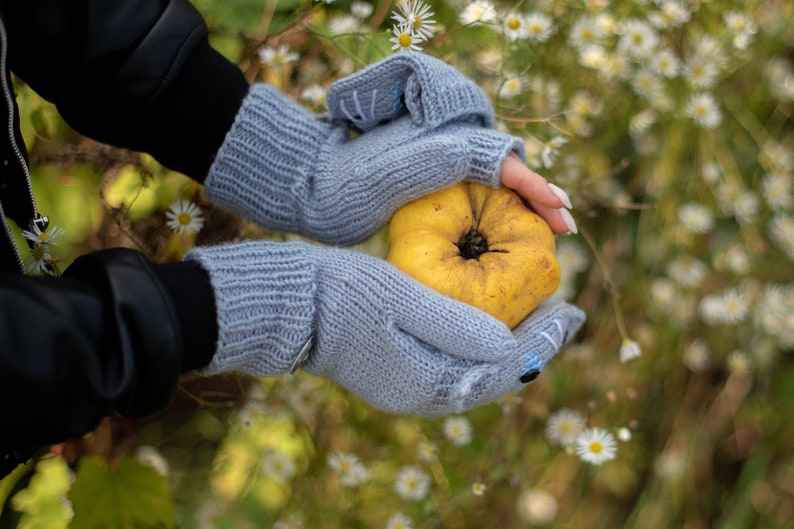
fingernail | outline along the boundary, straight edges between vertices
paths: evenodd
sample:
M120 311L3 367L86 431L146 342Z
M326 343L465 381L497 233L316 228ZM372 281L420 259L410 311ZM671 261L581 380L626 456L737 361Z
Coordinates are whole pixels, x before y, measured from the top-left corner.
M565 191L556 185L549 182L548 186L553 193L557 196L566 208L570 209L572 208L572 204L569 197Z
M574 219L568 210L562 208L558 210L561 216L563 221L571 233L576 234L578 233L578 229Z

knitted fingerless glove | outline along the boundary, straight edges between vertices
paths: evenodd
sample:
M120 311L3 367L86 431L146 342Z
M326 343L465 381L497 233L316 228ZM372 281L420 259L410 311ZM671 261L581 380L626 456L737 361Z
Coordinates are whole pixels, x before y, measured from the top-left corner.
M352 250L318 247L301 242L277 243L262 241L193 249L186 258L197 261L208 272L215 292L219 329L218 349L211 363L203 372L207 374L237 370L257 376L274 376L291 371L300 359L300 367L313 374L329 377L375 406L386 411L436 416L455 413L490 402L516 391L540 373L547 362L569 341L583 320L582 312L570 305L554 301L541 306L513 333L484 312L436 293L393 268L388 262ZM297 357L302 350L307 354L305 359Z
M205 181L206 194L216 203L260 225L275 230L302 234L330 244L351 244L368 237L388 221L394 211L404 203L464 179L497 186L502 161L512 150L523 156L523 140L490 129L494 119L488 98L473 82L442 61L419 53L400 53L333 84L328 92L329 116L320 119L273 88L262 84L252 85Z

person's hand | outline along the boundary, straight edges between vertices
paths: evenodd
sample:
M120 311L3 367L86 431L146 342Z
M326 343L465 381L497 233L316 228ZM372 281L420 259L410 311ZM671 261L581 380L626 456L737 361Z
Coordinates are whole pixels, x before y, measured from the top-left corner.
M389 57L331 85L327 94L328 116L320 119L273 88L262 84L253 85L205 180L205 191L212 201L267 228L303 234L325 243L350 244L363 240L385 224L396 209L409 201L465 179L498 186L504 161L512 151L524 157L523 140L493 130L494 117L488 97L475 83L444 62L422 53L400 53Z
M554 233L561 234L570 232L577 233L578 229L572 216L568 211L572 206L569 198L563 190L540 175L529 169L523 161L514 153L510 153L504 161L501 168L500 177L502 184L516 191L538 215L545 219L552 229Z
M413 413L434 417L458 412L495 401L519 390L538 375L546 365L572 338L584 319L582 311L568 304L551 300L543 304L511 333L506 326L480 310L437 293L405 275L385 261L354 250L320 247L301 242L279 243L256 241L190 250L187 258L198 262L208 273L215 292L219 329L218 349L204 375L237 370L257 376L275 376L301 368L312 374L329 377L379 409L397 413Z

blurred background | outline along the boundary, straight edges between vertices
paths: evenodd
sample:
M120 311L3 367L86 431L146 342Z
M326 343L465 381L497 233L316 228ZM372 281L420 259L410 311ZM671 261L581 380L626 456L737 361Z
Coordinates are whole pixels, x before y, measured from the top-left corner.
M456 528L785 528L794 516L794 126L794 4L783 0L593 0L496 2L463 0L394 2L275 0L194 0L210 27L213 45L242 68L251 82L271 82L315 112L323 112L325 91L332 82L386 55L414 49L443 59L477 81L492 98L500 129L525 138L529 165L568 192L580 233L556 239L563 278L556 295L581 307L589 318L574 342L521 394L459 416L433 420L382 414L330 382L300 373L275 379L184 376L172 406L161 415L137 422L109 419L83 441L62 445L0 482L1 528ZM210 205L198 185L143 155L95 143L73 133L50 105L20 83L16 87L39 206L63 232L55 257L62 269L81 253L112 246L136 247L158 262L179 260L192 245L255 238L287 239L291 235L266 232ZM384 232L359 247L376 256L386 255Z

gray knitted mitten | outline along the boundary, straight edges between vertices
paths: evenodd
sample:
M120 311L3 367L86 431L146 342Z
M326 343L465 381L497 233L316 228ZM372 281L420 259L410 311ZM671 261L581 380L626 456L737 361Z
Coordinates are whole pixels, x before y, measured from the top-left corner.
M186 256L207 270L216 295L219 329L218 349L205 374L239 370L257 376L274 376L291 371L300 362L300 367L313 374L327 376L383 411L437 416L456 413L497 400L516 391L539 374L542 369L571 338L584 319L581 310L562 302L546 302L512 333L504 325L479 310L436 293L411 279L384 261L353 250L318 247L301 242L277 243L259 241L194 249Z
M212 201L258 224L271 229L302 234L330 244L350 244L363 240L385 224L397 208L409 201L464 179L497 186L502 162L511 150L523 155L523 140L486 128L493 124L492 110L485 94L472 82L445 63L421 53L399 53L334 84L328 91L329 117L319 118L268 85L252 85L205 181L205 191Z

